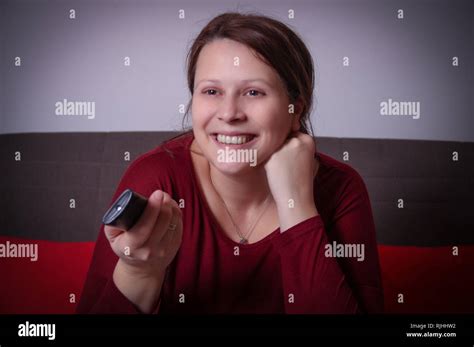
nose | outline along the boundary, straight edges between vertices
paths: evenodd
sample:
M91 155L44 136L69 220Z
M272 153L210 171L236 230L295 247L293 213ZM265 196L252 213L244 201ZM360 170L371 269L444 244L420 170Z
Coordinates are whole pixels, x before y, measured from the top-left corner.
M219 106L218 115L218 119L227 122L231 122L244 119L245 117L244 113L240 111L239 104L237 98L233 96L229 95L224 97Z

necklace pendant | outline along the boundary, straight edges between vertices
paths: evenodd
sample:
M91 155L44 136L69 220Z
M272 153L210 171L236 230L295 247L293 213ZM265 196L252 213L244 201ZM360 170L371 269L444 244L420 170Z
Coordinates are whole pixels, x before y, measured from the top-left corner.
M241 238L240 242L238 243L243 244L248 244L248 240L244 238Z

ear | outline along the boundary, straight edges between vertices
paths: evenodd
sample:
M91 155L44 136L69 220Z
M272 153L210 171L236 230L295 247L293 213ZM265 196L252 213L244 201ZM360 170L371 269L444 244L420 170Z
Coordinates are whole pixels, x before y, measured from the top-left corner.
M290 113L290 117L292 117L292 131L299 131L300 129L300 120L301 114L303 110L303 101L301 97L298 97L294 104L293 105L294 113Z

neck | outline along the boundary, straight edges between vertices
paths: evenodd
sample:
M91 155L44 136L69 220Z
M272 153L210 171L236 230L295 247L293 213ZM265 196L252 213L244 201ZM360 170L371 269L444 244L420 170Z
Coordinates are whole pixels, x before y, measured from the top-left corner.
M229 208L235 211L250 210L254 207L259 206L266 201L267 197L271 199L271 195L264 167L256 168L245 174L237 176L226 175L222 173L213 166L209 164L209 177L214 188Z

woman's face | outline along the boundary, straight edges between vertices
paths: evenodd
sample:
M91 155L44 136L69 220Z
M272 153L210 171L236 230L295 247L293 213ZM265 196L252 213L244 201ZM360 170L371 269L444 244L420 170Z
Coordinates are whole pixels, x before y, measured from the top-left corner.
M292 130L299 130L299 123L297 113L289 113L289 101L285 88L278 75L271 67L257 58L247 46L229 39L219 39L205 45L199 55L196 68L194 90L192 101L192 114L194 135L198 145L209 162L222 172L228 174L238 174L262 165L284 142Z

